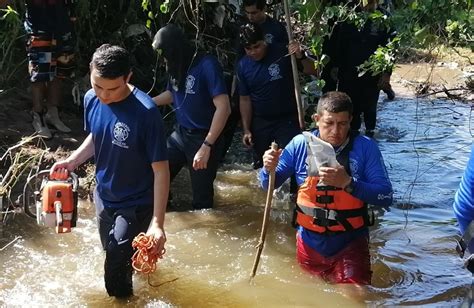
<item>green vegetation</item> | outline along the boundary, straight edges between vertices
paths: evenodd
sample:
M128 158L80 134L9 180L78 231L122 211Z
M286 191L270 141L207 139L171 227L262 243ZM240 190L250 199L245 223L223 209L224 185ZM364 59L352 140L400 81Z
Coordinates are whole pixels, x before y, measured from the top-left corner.
M378 12L370 14L358 12L348 5L330 5L331 1L319 0L292 0L290 4L293 12L291 21L294 26L295 37L308 47L315 58L315 65L320 71L327 62L327 58L322 52L323 41L331 34L335 24L343 21L350 22L361 28L368 19L376 23L397 29L398 35L388 47L379 48L370 59L360 67L361 73L375 73L389 69L395 64L395 56L398 49L405 53L413 48L422 48L430 51L440 46L459 47L474 49L474 18L472 12L472 0L400 0L394 1L392 17L388 19ZM236 15L231 5L208 2L204 0L143 0L139 1L123 0L91 0L89 1L76 1L76 23L79 75L86 74L90 57L96 47L105 42L126 45L128 40L140 29L150 37L163 25L169 22L179 23L193 39L198 47L216 55L227 71L232 71L234 60L238 26L243 17ZM0 27L0 49L2 53L0 60L0 88L4 89L10 85L26 80L26 57L24 45L25 34L22 28L22 21L25 9L23 1L15 0L1 10ZM142 77L144 79L157 74L152 71L156 62L156 53L151 52L145 56L141 55L136 56L143 68ZM281 19L281 4L277 4L270 9ZM135 41L126 46L140 52ZM142 39L139 43L148 45L150 41ZM130 30L132 25L135 32Z
M8 5L5 9L1 9L0 26L0 48L1 52L0 61L0 85L2 85L6 82L12 79L15 73L22 65L26 63L25 57L18 57L18 51L19 45L18 43L23 35L21 31L21 18L19 14L12 6Z

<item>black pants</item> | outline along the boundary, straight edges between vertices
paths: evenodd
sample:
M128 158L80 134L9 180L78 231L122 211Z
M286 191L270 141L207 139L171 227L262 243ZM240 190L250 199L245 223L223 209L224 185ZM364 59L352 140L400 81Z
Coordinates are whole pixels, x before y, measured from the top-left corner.
M110 296L121 297L127 297L133 295L132 275L133 271L131 264L131 258L133 254L132 242L135 236L142 232L146 232L150 223L153 213L153 205L140 205L124 208L113 208L105 207L96 190L94 191L94 199L101 242L106 254L104 269L104 277L106 289Z
M223 145L221 162L223 161L227 152L232 144L235 131L239 123L241 116L239 107L239 103L240 95L235 95L231 97L231 113L227 120L226 125L223 130L222 133Z
M291 140L295 136L302 132L299 127L298 119L295 117L291 117L280 119L270 119L258 117L253 117L251 127L252 137L254 145L253 147L254 153L254 168L260 168L263 166L262 157L265 151L269 149L273 140L277 143L279 148L284 148Z
M283 148L291 141L293 137L301 133L298 120L296 117L291 117L280 119L274 119L270 120L265 118L255 117L252 120L252 137L254 145L254 162L253 166L255 169L263 167L263 162L262 157L265 151L269 149L272 142L276 142L279 148ZM296 178L292 175L290 183L290 193L294 195L297 191Z
M223 138L218 138L211 150L210 158L209 158L206 169L194 170L192 166L195 155L201 146L208 132L201 130L191 130L178 125L173 133L168 138L167 143L170 171L171 182L184 166L188 166L190 174L193 198L192 205L194 209L213 208L214 189L213 185L215 180L219 161L222 156L223 142Z
M341 79L340 83L339 90L348 94L352 101L353 105L353 118L351 124L351 129L355 131L359 130L361 126L361 115L363 114L364 118L364 122L366 130L374 130L376 126L376 118L377 104L380 90L377 85L377 78L357 78L353 76L351 78Z

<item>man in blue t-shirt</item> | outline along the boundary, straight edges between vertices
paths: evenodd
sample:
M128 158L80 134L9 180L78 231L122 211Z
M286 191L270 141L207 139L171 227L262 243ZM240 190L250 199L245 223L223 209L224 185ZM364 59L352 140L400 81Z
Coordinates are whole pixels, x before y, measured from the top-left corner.
M284 26L279 22L270 16L266 15L267 5L265 0L243 0L243 7L247 18L250 23L254 23L258 24L261 28L264 34L264 39L267 44L277 44L288 45L288 35L286 30Z
M267 45L276 44L285 46L288 45L288 35L284 26L278 21L266 14L267 5L265 0L244 0L242 4L246 16L249 22L258 24L264 33L264 40ZM241 117L239 107L239 85L235 74L232 81L231 92L232 115L229 118L227 125L224 131L225 144L224 151L224 155L232 143L234 132ZM240 42L236 42L237 48L237 63L245 54L244 46L242 46ZM259 165L259 163L255 163L255 165ZM258 160L262 157L260 156Z
M159 30L155 36L153 44L154 48L160 50L160 54L164 57L170 77L166 91L153 98L156 104L160 106L172 104L176 115L176 128L167 141L171 181L179 172L183 166L188 166L190 174L193 196L192 205L194 209L204 209L213 207L214 190L213 185L216 175L219 161L222 156L223 144L221 134L230 113L230 106L228 94L221 66L215 57L199 53L186 37L182 30L175 25L169 24Z
M275 171L275 187L279 187L289 176L295 176L299 187L295 214L298 225L297 238L297 259L303 268L333 283L353 283L361 285L371 284L368 225L371 225L366 204L389 206L392 202L392 187L380 152L376 143L368 137L350 134L350 123L352 119L352 104L348 95L342 92L328 92L321 97L318 103L317 112L312 116L319 129L310 133L306 132L295 137L291 141L283 150L267 150L263 157L264 166L259 174L262 187L267 189L270 171ZM321 150L325 148L322 153L327 153L327 160L322 162Z
M82 145L65 160L55 163L51 169L51 173L71 171L93 156L95 161L97 186L94 192L94 197L101 241L106 254L105 263L105 283L108 295L118 297L127 297L133 295L131 258L133 254L132 241L138 233L145 232L154 239L151 253L163 254L166 239L164 229L164 219L169 189L169 171L163 123L160 111L148 95L128 83L132 75L129 53L121 47L104 44L94 52L90 66L90 76L92 89L87 92L84 98L85 114L85 130L89 133Z
M254 169L262 167L261 157L272 141L276 141L282 148L296 135L300 133L291 64L288 54L295 53L299 63L303 68L303 72L309 74L315 73L314 66L309 59L304 58L298 44L294 42L287 47L279 44L268 45L265 41L262 29L256 24L247 24L241 27L240 37L242 44L245 48L246 54L239 62L237 66L237 75L239 84L240 102L240 108L243 131L243 142L245 146L254 148Z

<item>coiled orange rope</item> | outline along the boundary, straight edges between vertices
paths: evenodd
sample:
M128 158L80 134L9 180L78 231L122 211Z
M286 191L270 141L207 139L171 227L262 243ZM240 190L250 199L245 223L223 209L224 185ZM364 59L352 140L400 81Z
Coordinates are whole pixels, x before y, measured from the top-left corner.
M162 258L165 252L164 248L160 253L151 253L151 250L155 244L152 236L148 236L142 232L135 237L132 243L132 247L136 250L132 257L132 267L138 272L146 274L153 273L156 269L156 265L158 258Z

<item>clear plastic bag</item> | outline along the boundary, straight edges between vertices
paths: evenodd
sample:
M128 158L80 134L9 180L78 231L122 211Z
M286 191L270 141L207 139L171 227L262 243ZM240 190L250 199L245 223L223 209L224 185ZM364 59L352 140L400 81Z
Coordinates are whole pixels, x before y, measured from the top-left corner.
M326 142L315 136L310 133L303 133L306 137L308 142L309 148L307 159L308 167L308 175L313 176L317 176L320 167L330 167L335 168L340 166L336 158L336 154L331 144ZM321 186L325 183L320 182Z

